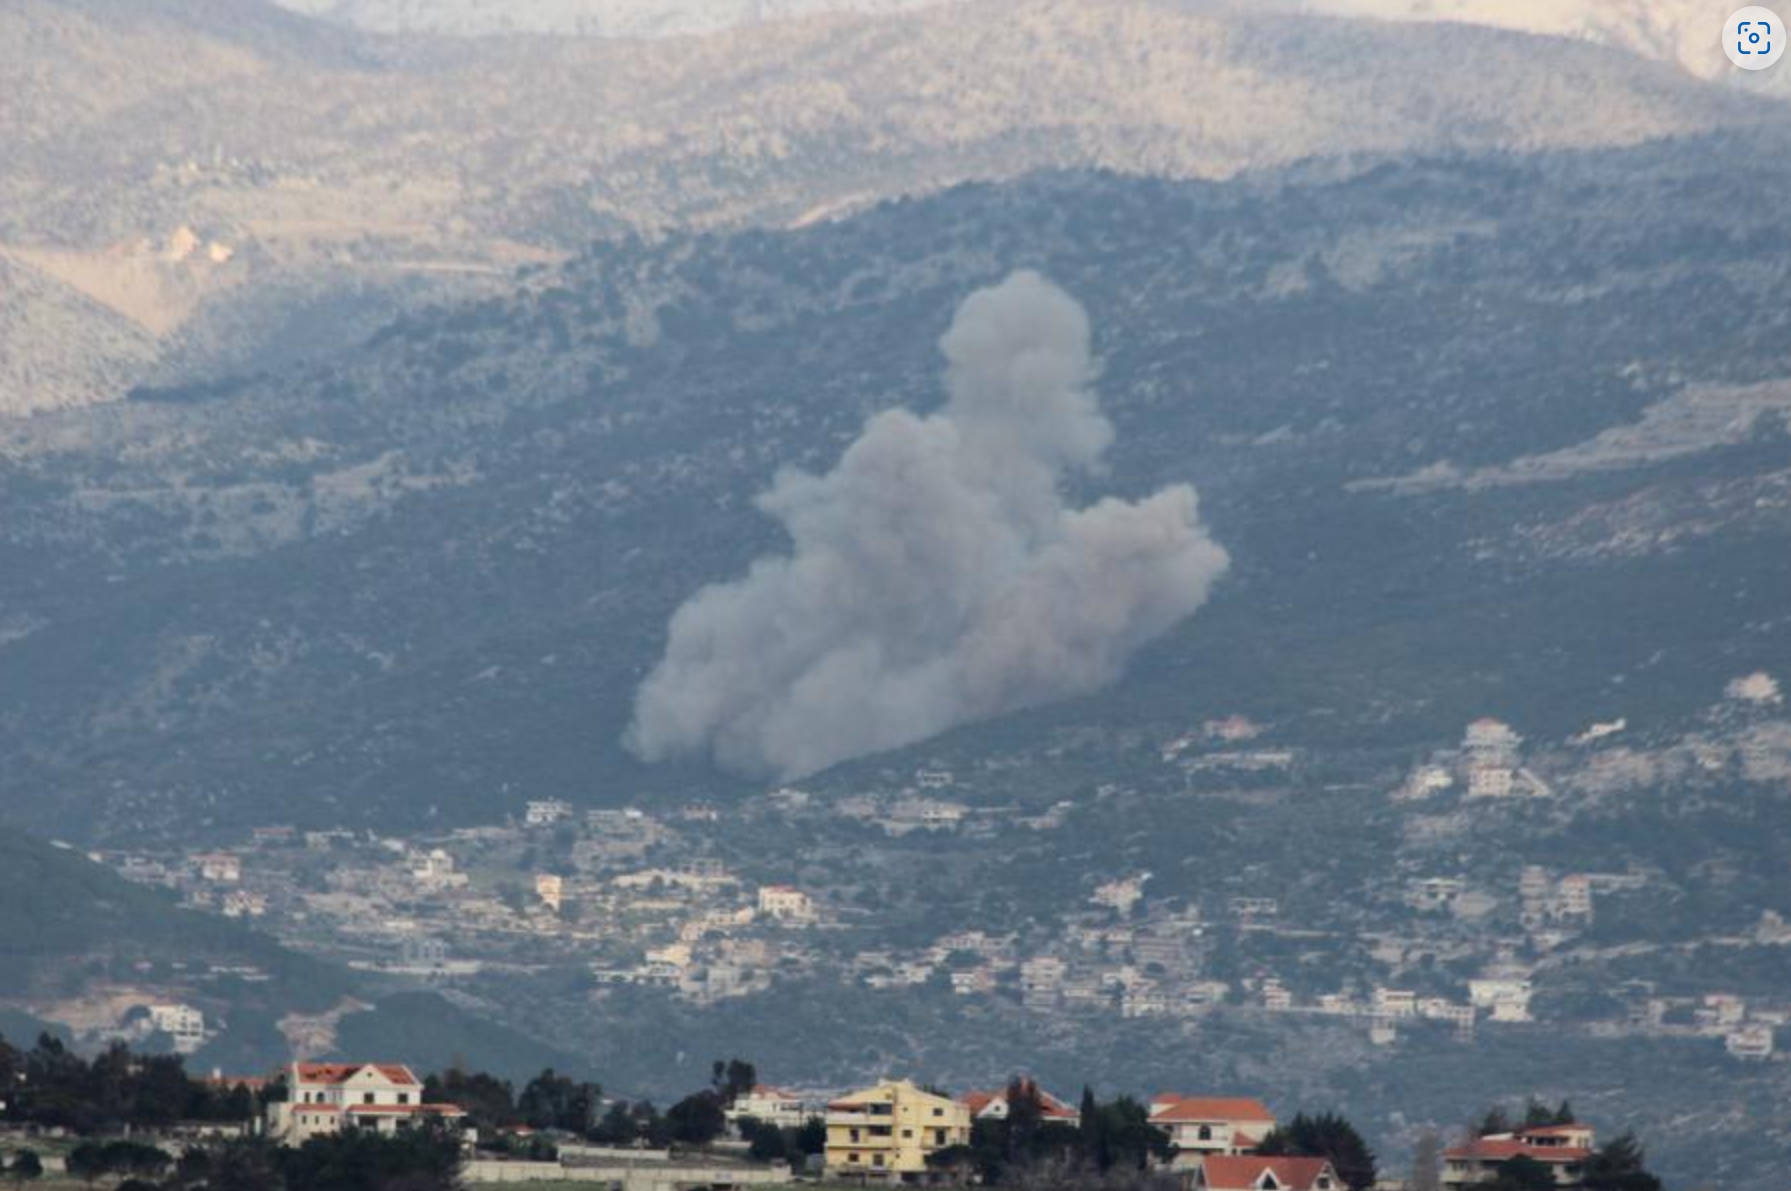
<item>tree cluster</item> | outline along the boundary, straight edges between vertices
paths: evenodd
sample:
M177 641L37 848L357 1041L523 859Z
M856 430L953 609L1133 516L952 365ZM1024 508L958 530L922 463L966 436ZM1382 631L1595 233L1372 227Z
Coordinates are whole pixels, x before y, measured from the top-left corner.
M1332 1113L1311 1115L1300 1113L1291 1122L1273 1129L1260 1143L1257 1153L1270 1156L1319 1157L1329 1160L1338 1177L1353 1191L1362 1191L1373 1186L1377 1178L1376 1158L1358 1131L1342 1116Z
M602 1088L594 1082L576 1081L548 1067L527 1083L518 1095L511 1083L484 1072L469 1072L456 1066L443 1073L430 1075L424 1080L423 1097L427 1103L452 1103L466 1110L470 1121L483 1132L526 1126L539 1130L553 1130L580 1135L586 1134L597 1124L602 1104Z
M1148 1107L1127 1096L1099 1103L1091 1089L1084 1088L1078 1126L1046 1119L1038 1086L1028 1078L1011 1079L1005 1093L1007 1108L1005 1119L979 1118L972 1122L971 1143L942 1150L928 1159L934 1168L991 1185L1034 1187L1066 1181L1082 1186L1118 1185L1169 1156L1170 1146L1162 1131L1149 1123Z
M242 1087L222 1088L189 1077L179 1055L135 1055L121 1043L112 1046L89 1061L68 1049L59 1039L45 1033L29 1051L18 1050L0 1036L0 1086L10 1089L1 1119L14 1123L64 1128L84 1135L127 1128L156 1128L182 1121L246 1121L255 1116L260 1107L252 1093Z
M10 1163L4 1161L0 1155L0 1173L12 1182L16 1188L21 1188L27 1183L35 1181L43 1176L44 1168L41 1158L33 1149L26 1148L16 1150Z

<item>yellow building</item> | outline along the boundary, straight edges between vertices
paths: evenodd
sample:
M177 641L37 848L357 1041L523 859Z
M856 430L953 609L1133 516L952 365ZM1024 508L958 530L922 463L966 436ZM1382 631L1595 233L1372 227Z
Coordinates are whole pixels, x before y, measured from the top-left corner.
M826 1118L826 1165L828 1175L913 1183L933 1181L934 1173L927 1166L927 1156L952 1146L969 1144L971 1120L967 1107L947 1097L924 1092L908 1080L886 1082L829 1103Z

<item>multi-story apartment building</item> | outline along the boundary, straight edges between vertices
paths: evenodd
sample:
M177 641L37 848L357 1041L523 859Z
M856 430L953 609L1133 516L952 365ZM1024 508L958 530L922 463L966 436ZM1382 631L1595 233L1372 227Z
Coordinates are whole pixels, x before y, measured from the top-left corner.
M468 1114L456 1105L423 1103L423 1086L408 1067L395 1064L292 1063L286 1071L287 1100L268 1104L266 1125L269 1138L295 1146L313 1137L338 1133L347 1128L365 1128L389 1134L422 1120L438 1120L457 1128Z
M928 1167L927 1157L952 1146L969 1144L971 1115L967 1107L947 1097L923 1091L908 1080L888 1081L829 1103L826 1118L826 1168L829 1175L909 1183L932 1182L943 1176Z

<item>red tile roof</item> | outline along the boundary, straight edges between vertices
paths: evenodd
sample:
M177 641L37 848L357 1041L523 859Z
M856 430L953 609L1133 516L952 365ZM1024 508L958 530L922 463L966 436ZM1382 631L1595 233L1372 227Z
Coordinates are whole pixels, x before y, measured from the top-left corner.
M1236 1122L1243 1121L1275 1123L1275 1117L1261 1101L1251 1098L1184 1097L1166 1093L1152 1102L1162 1106L1151 1113L1151 1120L1156 1123L1199 1122Z
M1565 1163L1586 1161L1593 1151L1582 1147L1554 1145L1539 1146L1529 1145L1508 1134L1477 1138L1468 1143L1445 1150L1444 1160L1502 1162L1521 1155L1543 1162Z
M409 1068L402 1065L391 1064L341 1063L297 1063L298 1079L308 1083L341 1084L369 1066L373 1067L390 1082L403 1086L416 1086L419 1082Z
M1074 1119L1080 1114L1052 1095L1033 1085L1033 1090L1038 1098L1042 1118L1055 1120ZM1006 1101L1008 1091L1003 1088L990 1091L972 1091L959 1097L959 1101L975 1116L979 1115L992 1104Z
M1574 1123L1534 1127L1522 1129L1520 1135L1525 1137L1538 1136L1567 1136L1591 1132L1590 1126Z
M772 1085L762 1084L754 1084L750 1091L750 1096L767 1099L775 1099L791 1101L797 1101L801 1098L794 1093Z
M1287 1191L1311 1191L1323 1175L1330 1175L1334 1185L1338 1182L1330 1162L1323 1158L1234 1156L1213 1155L1202 1159L1203 1184L1210 1191L1252 1191L1262 1185L1264 1172L1272 1172L1277 1185Z

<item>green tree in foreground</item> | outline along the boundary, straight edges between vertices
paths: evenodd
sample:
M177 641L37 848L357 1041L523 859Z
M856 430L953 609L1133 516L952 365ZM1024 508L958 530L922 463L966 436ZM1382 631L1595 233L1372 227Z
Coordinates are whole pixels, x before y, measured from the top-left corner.
M669 1141L694 1146L707 1145L724 1132L726 1124L722 1099L719 1094L710 1089L690 1095L672 1106L665 1114L665 1122Z
M349 1130L334 1136L314 1138L295 1150L281 1151L276 1157L287 1191L390 1191L401 1186L405 1191L456 1191L461 1155L458 1139L446 1128L438 1124L410 1128L388 1138L359 1130Z
M726 1061L715 1060L712 1065L712 1088L724 1107L731 1107L737 1098L750 1092L757 1082L756 1067L751 1063L738 1058L732 1058Z
M17 1151L11 1164L7 1169L7 1174L16 1187L23 1187L24 1184L41 1178L44 1172L41 1160L34 1150L22 1149Z
M1521 1154L1502 1163L1496 1178L1480 1185L1486 1191L1554 1191L1557 1184L1553 1173L1547 1165L1525 1155Z
M1309 1116L1301 1112L1290 1122L1271 1131L1258 1147L1258 1152L1266 1156L1322 1157L1330 1161L1338 1176L1353 1191L1360 1191L1373 1186L1377 1177L1376 1158L1358 1131L1342 1116L1332 1113Z
M1643 1149L1633 1134L1626 1132L1602 1147L1585 1164L1582 1181L1587 1191L1661 1191L1662 1181L1645 1169Z
M517 1110L528 1125L537 1129L555 1129L581 1134L588 1132L596 1124L598 1108L601 1100L601 1090L596 1084L577 1082L548 1068L527 1085L517 1101Z
M66 1169L68 1174L92 1186L109 1171L102 1146L96 1143L83 1143L73 1148L66 1157Z

